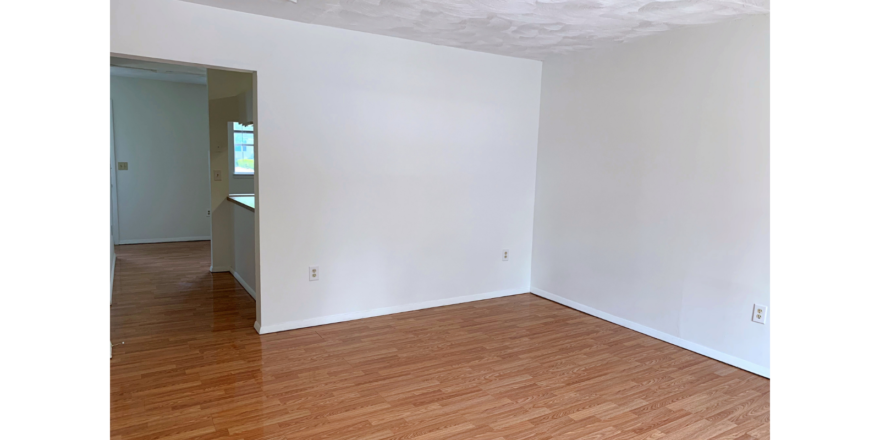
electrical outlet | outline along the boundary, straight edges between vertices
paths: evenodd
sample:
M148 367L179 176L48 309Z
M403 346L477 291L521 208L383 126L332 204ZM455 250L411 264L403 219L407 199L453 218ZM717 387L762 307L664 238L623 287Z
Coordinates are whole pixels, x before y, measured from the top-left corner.
M221 181L222 179L222 175L221 170L214 170L213 173L213 180L216 181Z
M768 307L764 305L754 304L753 311L752 321L761 324L765 324L768 311Z
M510 250L505 249L503 250L502 251L502 261L508 261L509 251Z
M211 215L211 210L207 210L207 217L210 217Z
M128 170L128 163L126 162L118 162L117 170L121 170L120 171L124 170Z
M309 280L312 281L317 281L319 278L319 267L317 266L310 266L309 269Z

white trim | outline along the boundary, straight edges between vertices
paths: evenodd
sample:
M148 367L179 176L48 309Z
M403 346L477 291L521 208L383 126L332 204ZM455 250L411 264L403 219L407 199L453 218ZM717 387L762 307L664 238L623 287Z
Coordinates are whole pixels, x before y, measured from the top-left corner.
M119 198L116 193L116 137L113 119L113 100L110 100L110 187L110 194L113 205L113 223L110 228L113 233L113 244L119 245Z
M250 295L250 296L256 300L256 295L254 289L246 283L242 277L233 269L230 271L233 276Z
M227 146L226 144L227 159L228 175L235 177L234 168L234 130L233 121L227 121Z
M260 322L255 320L254 327L258 334L260 334L261 326Z
M117 256L114 251L113 256L113 260L111 264L110 285L110 305L112 305L113 283L114 283L115 271Z
M260 334L264 334L303 328L373 317L444 306L528 293L528 288L503 290L431 301L360 311L325 316L295 321L290 321L277 324L254 326Z
M627 328L674 345L764 377L770 378L770 372L769 368L736 357L657 330L598 310L532 286L531 292L536 295L579 311Z
M120 66L114 66L110 65L110 75L115 76L164 81L172 82L207 85L206 75L182 72L158 72L150 70Z
M207 236L180 237L170 238L142 239L132 239L120 240L119 245L133 244L141 244L160 243L175 242L198 241L207 241L211 240L211 235Z
M235 174L234 157L234 121L229 121L227 124L227 149L229 174L234 179L249 179L253 180L255 173L245 174ZM254 136L254 149L256 149L256 133Z
M231 272L232 270L230 267L226 266L211 266L209 269L210 272L214 273L227 272Z

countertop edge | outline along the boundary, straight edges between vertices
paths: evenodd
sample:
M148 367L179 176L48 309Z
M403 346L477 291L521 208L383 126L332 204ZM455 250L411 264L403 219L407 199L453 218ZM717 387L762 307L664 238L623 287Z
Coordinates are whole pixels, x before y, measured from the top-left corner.
M231 195L227 197L227 200L236 204L253 212L255 212L255 207L247 204L237 199L237 197ZM254 197L252 196L237 196L240 197Z

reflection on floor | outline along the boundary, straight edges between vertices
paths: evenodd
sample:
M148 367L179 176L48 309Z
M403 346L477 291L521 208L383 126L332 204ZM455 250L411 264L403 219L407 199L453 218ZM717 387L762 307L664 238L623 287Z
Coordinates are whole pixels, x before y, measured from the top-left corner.
M209 273L209 242L119 246L110 334L116 346L111 363L111 438L116 439L516 439L738 439L769 438L769 380L528 294L259 336L253 328L256 304L228 273Z

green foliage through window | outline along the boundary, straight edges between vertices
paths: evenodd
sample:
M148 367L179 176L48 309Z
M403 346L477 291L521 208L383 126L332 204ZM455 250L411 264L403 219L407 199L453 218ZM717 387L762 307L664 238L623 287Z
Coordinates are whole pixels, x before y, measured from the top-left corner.
M239 168L251 170L252 173L254 169L254 160L252 159L240 159L236 161L236 168Z

